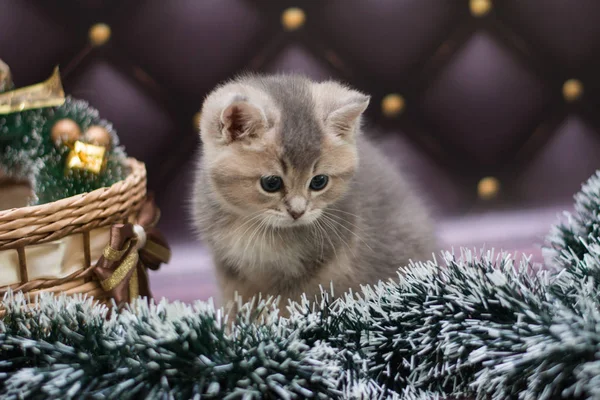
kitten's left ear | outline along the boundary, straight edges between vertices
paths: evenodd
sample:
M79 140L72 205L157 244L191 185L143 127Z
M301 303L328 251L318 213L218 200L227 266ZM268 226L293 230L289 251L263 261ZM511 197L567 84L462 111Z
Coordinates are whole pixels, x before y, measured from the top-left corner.
M326 123L330 128L334 130L337 135L342 137L351 135L355 132L358 121L369 105L370 97L357 92L340 106L329 114L326 118Z

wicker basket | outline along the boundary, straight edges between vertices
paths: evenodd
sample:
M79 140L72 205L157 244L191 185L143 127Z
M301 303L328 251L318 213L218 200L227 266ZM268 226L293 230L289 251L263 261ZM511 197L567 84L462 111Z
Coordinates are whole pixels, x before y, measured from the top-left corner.
M102 302L109 302L109 296L102 288L92 270L106 243L105 236L113 224L130 222L140 208L146 196L146 172L144 164L130 157L127 161L131 171L126 179L111 186L43 205L18 208L0 211L0 274L4 272L4 282L0 281L0 295L4 295L9 289L34 294L42 291L87 294ZM46 274L43 268L48 259L42 253L50 248L55 250L68 259L73 254L78 256L79 260L69 260L67 269L53 273ZM16 265L16 271L8 271L11 265ZM30 296L33 302L34 296ZM0 310L0 316L4 313Z

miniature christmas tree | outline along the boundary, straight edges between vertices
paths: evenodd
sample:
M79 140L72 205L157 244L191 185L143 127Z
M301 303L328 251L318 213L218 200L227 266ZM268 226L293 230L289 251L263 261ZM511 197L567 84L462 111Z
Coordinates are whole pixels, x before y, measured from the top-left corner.
M16 180L25 180L32 186L33 192L30 204L42 204L105 187L125 178L127 173L124 163L125 155L111 124L100 118L98 112L83 101L64 96L58 70L45 82L25 88L15 89L7 66L0 61L0 172Z

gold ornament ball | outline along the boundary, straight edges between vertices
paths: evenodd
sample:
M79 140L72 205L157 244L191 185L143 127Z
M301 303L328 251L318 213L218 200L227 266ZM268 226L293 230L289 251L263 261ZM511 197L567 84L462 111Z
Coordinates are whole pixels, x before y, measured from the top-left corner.
M385 116L390 118L398 116L404 109L405 105L405 100L401 95L397 94L387 94L383 99L381 105L382 111Z
M584 90L583 85L581 81L577 79L568 79L563 85L562 91L564 99L568 102L573 102L579 99L583 94Z
M88 128L85 133L85 138L87 142L97 146L101 146L106 147L110 146L111 142L111 137L109 133L106 128L101 126L95 125Z
M281 22L284 28L289 31L293 31L299 29L304 25L306 18L305 12L301 9L296 7L292 7L285 10L282 14L281 18Z
M500 183L498 179L494 177L485 177L479 181L477 188L478 195L481 199L485 200L489 200L496 197L500 190Z
M98 23L90 27L88 35L90 41L93 46L101 46L105 44L110 39L111 35L111 28L106 24L102 23Z
M81 138L81 129L77 123L71 119L66 118L58 121L54 124L51 130L51 137L54 143L73 143Z
M490 12L492 8L492 4L491 0L470 0L470 11L473 16L478 17L482 17L489 13Z

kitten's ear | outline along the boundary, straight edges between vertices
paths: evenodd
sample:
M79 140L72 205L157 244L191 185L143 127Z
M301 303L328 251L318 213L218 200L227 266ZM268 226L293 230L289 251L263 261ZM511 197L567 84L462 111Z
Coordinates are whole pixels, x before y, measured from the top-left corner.
M266 120L263 111L257 106L248 101L247 97L239 96L235 96L227 107L223 109L220 115L221 130L222 136L226 143L229 143L247 138L253 138L257 137L263 132L266 127Z
M329 114L326 119L326 123L339 136L345 137L354 133L357 124L361 116L368 107L370 100L369 96L355 92L355 94L346 101L339 107Z

